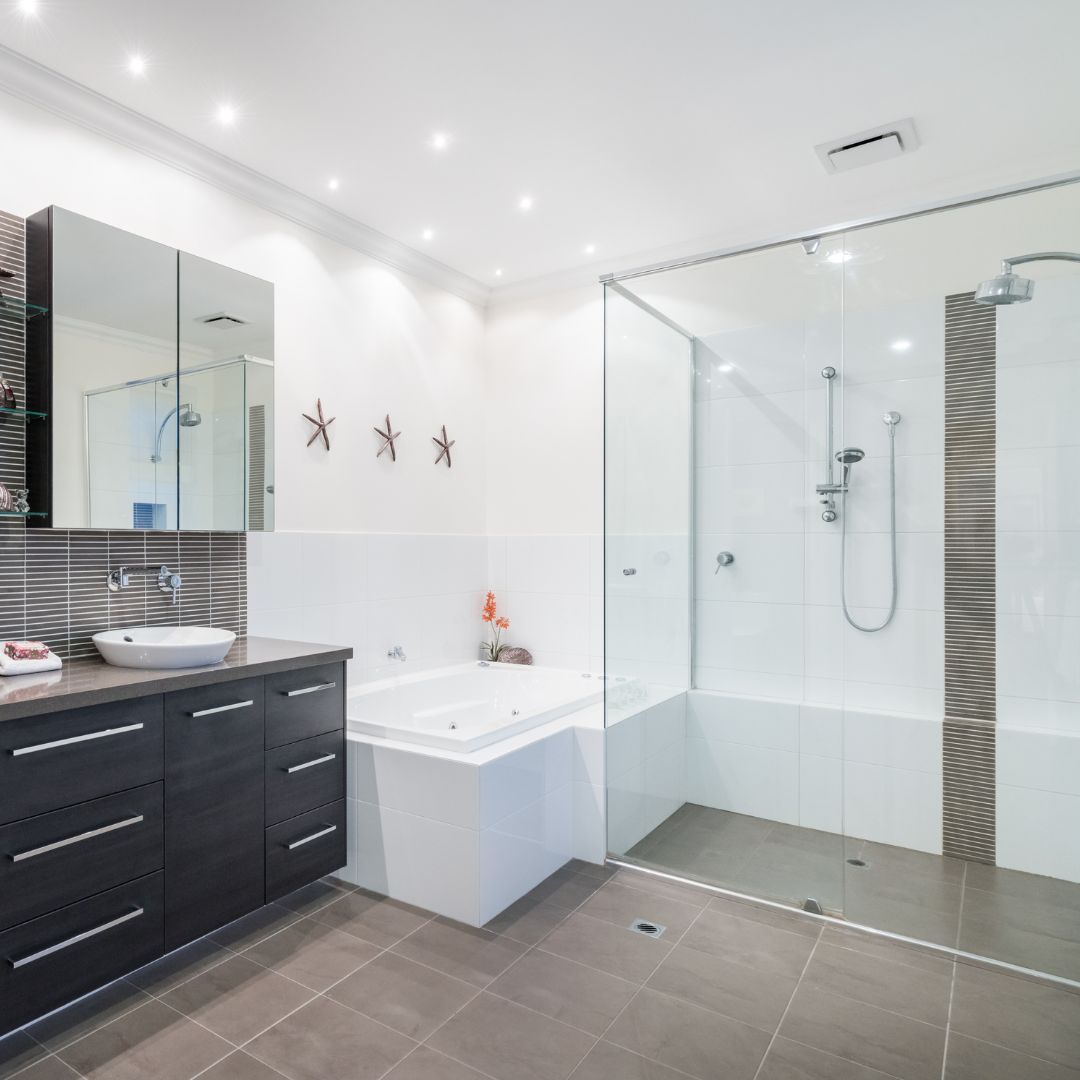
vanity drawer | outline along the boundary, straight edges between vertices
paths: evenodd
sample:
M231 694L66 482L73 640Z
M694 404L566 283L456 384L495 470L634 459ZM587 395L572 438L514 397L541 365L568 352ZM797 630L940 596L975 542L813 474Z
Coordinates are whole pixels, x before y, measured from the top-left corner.
M13 926L80 899L163 868L163 784L159 782L0 827L0 928Z
M60 712L50 715L0 723L0 825L163 779L163 701L160 695Z
M266 747L272 748L344 727L345 693L345 668L342 662L272 674L265 677L266 699Z
M344 731L338 730L267 751L265 757L266 825L272 825L342 798L345 794Z
M158 872L0 933L0 1035L110 981L163 954L163 873Z
M266 899L268 903L343 867L347 863L345 801L340 800L275 825L266 830Z

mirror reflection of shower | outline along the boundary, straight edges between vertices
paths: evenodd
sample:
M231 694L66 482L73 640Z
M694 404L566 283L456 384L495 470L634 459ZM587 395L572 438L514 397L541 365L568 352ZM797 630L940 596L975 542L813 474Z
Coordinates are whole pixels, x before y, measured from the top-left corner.
M175 407L168 412L159 427L156 439L154 451L149 459L156 464L163 462L162 442L166 426L171 418L179 413L178 422L180 426L191 428L199 426L202 422L202 415L193 409L189 402Z
M855 629L865 633L874 633L885 629L895 616L898 597L898 571L896 513L895 438L896 426L901 422L901 415L893 410L881 417L887 427L889 440L890 500L890 561L891 585L889 609L883 621L876 625L867 625L857 622L850 612L847 599L846 566L848 523L848 495L851 489L852 467L866 457L865 451L857 447L846 447L834 453L834 384L837 374L835 367L827 366L820 372L826 383L825 479L815 487L824 508L821 518L827 523L835 522L839 515L841 527L841 605L845 620ZM840 481L835 480L834 462L842 466Z

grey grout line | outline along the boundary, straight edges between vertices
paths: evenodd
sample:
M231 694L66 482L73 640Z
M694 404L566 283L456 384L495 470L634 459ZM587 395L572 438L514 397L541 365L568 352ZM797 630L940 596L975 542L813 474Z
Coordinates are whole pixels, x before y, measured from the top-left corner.
M959 950L962 938L962 928L964 905L966 890L966 882L968 867L968 863L964 861L961 877L960 888L960 902L957 917L957 926L955 942L955 946Z
M956 985L957 971L957 963L954 959L952 966L952 971L946 1020L945 1037L942 1059L941 1080L945 1080L946 1074L951 1027L952 1011Z
M824 926L819 931L799 977L773 1033L765 1052L754 1074L754 1080L758 1078L777 1038L795 997L812 962L824 932Z

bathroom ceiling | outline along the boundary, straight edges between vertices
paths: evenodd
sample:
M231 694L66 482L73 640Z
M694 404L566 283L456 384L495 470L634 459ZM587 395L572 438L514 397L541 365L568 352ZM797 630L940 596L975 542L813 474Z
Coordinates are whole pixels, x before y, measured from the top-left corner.
M652 260L872 215L1075 168L1080 158L1080 68L1072 56L1080 33L1080 5L1073 0L910 1L902 5L843 0L811 5L801 0L683 0L661 5L652 0L308 0L304 4L243 0L38 0L36 5L2 0L0 43L493 288L573 269L587 278ZM910 115L923 143L913 154L846 173L826 175L812 148L822 141ZM225 127L216 116L222 104L236 109L235 123ZM132 56L145 59L144 75L129 72ZM437 132L449 137L445 150L431 145Z

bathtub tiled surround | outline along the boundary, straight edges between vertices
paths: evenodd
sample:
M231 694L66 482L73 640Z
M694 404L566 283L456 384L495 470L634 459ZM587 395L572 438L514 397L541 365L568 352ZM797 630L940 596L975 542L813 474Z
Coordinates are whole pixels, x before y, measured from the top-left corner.
M603 710L596 704L520 736L465 755L351 734L348 753L350 845L349 864L342 877L353 883L474 926L488 922L573 857L600 864L605 857L603 817Z

